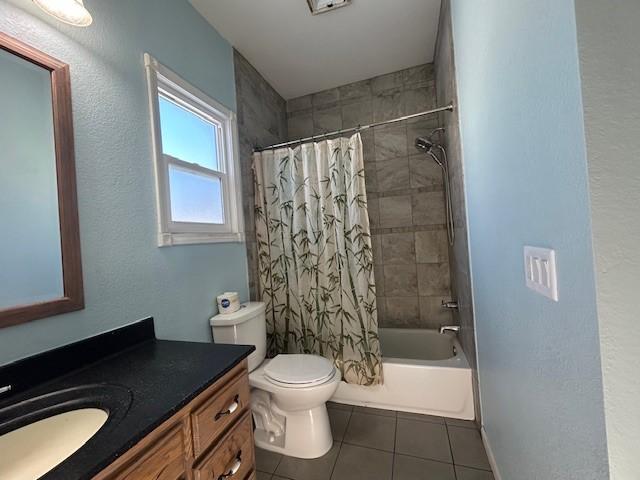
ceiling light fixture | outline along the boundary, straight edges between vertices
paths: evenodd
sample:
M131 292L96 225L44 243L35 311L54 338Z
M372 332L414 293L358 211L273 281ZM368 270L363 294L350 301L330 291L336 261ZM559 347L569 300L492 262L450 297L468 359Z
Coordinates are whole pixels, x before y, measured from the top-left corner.
M307 0L308 5L313 15L324 13L351 4L351 0Z
M65 23L76 26L84 27L89 26L92 22L92 17L88 10L83 6L83 0L33 0L37 6L50 15Z

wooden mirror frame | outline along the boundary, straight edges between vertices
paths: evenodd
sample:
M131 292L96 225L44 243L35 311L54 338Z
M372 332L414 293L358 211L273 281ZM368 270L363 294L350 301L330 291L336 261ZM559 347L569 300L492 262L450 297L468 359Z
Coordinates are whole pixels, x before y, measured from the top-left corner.
M83 309L84 301L78 213L74 153L74 145L70 77L68 65L14 38L0 32L0 48L29 62L50 71L51 77L53 118L57 182L60 235L64 293L62 297L47 301L15 306L0 310L0 328L15 325L37 319Z

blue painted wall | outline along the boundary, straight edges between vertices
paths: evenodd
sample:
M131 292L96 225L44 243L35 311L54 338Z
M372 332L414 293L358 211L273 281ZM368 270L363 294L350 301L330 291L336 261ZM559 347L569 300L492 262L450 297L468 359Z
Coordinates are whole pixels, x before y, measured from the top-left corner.
M215 311L214 298L219 292L237 290L245 300L247 296L247 273L245 247L241 244L203 245L157 248L156 243L156 214L150 127L142 53L148 52L188 81L235 111L235 92L232 47L205 22L186 0L95 1L87 3L94 17L94 25L85 29L66 26L42 13L28 0L0 0L0 31L16 37L70 64L71 71L80 222L86 301L85 310L0 330L0 364L101 332L149 315L155 316L159 338L211 341L208 318Z
M62 262L59 227L55 151L50 72L5 51L0 49L0 111L0 143L2 150L0 177L0 223L4 232L0 236L0 309L22 304L49 300L61 297L64 291L62 281Z
M572 0L452 0L452 15L469 225L469 234L483 423L502 479L597 480L608 478L597 321L586 158L574 6ZM525 288L522 253L524 244L555 248L558 256L560 302L555 303Z

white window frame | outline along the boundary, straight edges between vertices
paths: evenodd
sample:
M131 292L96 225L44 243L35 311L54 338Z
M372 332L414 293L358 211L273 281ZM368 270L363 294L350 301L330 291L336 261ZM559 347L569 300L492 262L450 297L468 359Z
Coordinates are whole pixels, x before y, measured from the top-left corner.
M147 80L152 130L153 152L155 168L156 194L158 217L158 246L165 246L191 244L244 242L244 229L241 190L241 179L237 141L237 118L235 113L184 80L146 52L144 58ZM218 159L220 172L167 155L163 152L159 106L159 98L160 94L218 126ZM169 180L169 169L170 165L185 171L220 178L222 186L224 224L211 224L180 222L172 222Z

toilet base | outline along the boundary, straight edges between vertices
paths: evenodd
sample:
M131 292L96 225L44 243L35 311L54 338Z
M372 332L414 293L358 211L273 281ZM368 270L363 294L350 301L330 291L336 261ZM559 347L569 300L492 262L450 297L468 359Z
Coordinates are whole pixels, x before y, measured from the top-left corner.
M284 455L304 459L310 459L322 457L333 447L333 441L328 414L325 404L309 410L286 412L280 409L272 401L271 408L277 415L284 417L285 421L284 434L276 436L258 426L262 423L256 419L257 428L254 433L255 443L257 447ZM254 416L259 414L254 411Z

